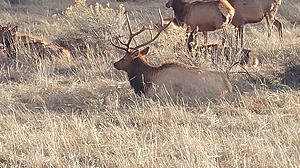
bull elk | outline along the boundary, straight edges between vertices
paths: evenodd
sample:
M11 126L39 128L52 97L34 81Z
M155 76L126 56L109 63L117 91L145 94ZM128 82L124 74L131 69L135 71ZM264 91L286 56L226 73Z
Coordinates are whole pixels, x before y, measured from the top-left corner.
M9 24L5 26L0 25L0 44L3 45L6 52L7 57L16 58L17 51L19 47L23 47L26 48L32 52L33 52L37 53L39 57L44 58L46 57L51 58L54 56L63 57L69 59L71 58L71 54L70 54L69 50L66 49L57 45L48 43L47 42L40 39L39 38L28 35L19 35L17 34L18 26L13 27Z
M270 36L272 27L274 25L278 30L280 38L282 38L283 37L282 32L282 23L276 19L276 15L280 4L281 4L281 0L228 0L228 1L235 9L235 14L233 17L231 24L235 26L237 29L236 42L238 46L238 39L242 40L241 41L241 47L243 47L243 28L245 24L250 23L255 23L259 22L263 20L263 18L266 18L268 30L268 36Z
M194 1L190 3L183 0L168 0L166 7L168 8L172 7L174 11L176 18L180 24L186 24L188 28L187 32L191 32L193 30L197 27L199 32L202 32L204 35L204 44L207 44L208 39L207 38L207 31L214 31L222 28L229 23L230 23L235 13L235 10L227 0L199 1ZM193 38L189 37L188 40L188 47L190 41L193 41Z
M123 42L118 38L115 39L123 46L117 45L111 38L111 43L113 46L126 52L124 57L118 61L114 63L114 67L118 70L126 71L131 86L134 90L136 94L140 95L145 94L146 97L151 97L157 93L160 95L161 91L167 91L172 98L175 98L180 95L191 97L210 98L222 97L227 93L232 91L232 86L224 73L213 71L207 69L187 66L182 64L173 62L169 63L164 63L159 66L152 65L143 58L149 51L149 46L140 51L139 48L146 46L158 38L159 34L171 23L171 21L159 30L155 36L148 41L135 47L130 47L130 44L133 38L147 29L143 28L135 33L132 32L128 16L127 15L127 20L129 31L129 38L127 43Z

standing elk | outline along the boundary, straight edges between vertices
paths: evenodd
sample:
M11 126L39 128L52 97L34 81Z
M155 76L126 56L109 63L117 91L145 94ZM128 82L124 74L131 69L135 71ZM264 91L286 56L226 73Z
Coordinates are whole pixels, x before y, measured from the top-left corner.
M191 32L196 28L198 28L198 31L203 32L204 36L204 44L207 44L208 39L207 38L207 31L214 31L222 28L229 23L230 23L235 13L235 10L227 0L201 1L194 1L190 3L183 0L168 0L166 7L168 8L172 7L174 11L176 18L180 24L186 24L188 28L187 32ZM188 39L188 47L190 41L194 41L190 36ZM190 51L190 46L189 49Z
M50 44L36 37L35 37L28 35L17 35L17 32L18 26L16 26L12 28L10 24L6 25L8 26L4 26L0 25L0 45L1 43L6 51L6 53L7 57L16 58L17 50L18 52L19 47L24 48L26 48L32 52L37 53L39 57L43 58L47 57L51 59L53 57L58 57L65 58L69 60L71 57L69 50L54 44Z
M126 53L124 57L118 61L114 63L114 67L118 70L122 70L126 72L131 86L134 90L136 94L140 95L145 94L146 97L152 97L156 93L162 93L159 91L167 91L171 98L175 98L179 95L191 97L211 98L222 97L227 93L232 91L232 86L224 73L208 70L203 68L191 67L181 64L172 62L170 63L164 63L159 66L150 65L142 56L147 55L149 50L149 46L140 51L138 49L147 45L154 41L159 35L171 22L171 21L166 25L160 29L156 35L148 41L135 47L130 47L130 44L134 37L146 30L145 27L135 33L132 32L128 16L127 14L127 19L129 31L129 38L127 43L123 42L118 38L115 39L123 46L116 45L111 38L111 44L116 48L124 50Z
M238 45L238 40L240 37L241 43L241 47L243 47L243 33L244 25L248 23L256 23L262 21L264 17L266 18L268 30L268 36L270 36L272 27L274 25L278 30L280 38L282 38L283 37L282 32L282 23L276 19L276 15L280 4L281 4L281 0L228 0L228 1L235 9L235 14L233 17L231 24L235 26L237 28L236 41L237 47Z

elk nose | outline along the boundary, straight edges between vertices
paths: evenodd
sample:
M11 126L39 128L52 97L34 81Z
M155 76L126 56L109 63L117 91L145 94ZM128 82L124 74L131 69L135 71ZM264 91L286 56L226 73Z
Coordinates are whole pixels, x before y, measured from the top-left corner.
M169 2L167 2L165 6L168 8L170 8L171 7Z
M119 70L119 69L116 61L114 64L114 67Z

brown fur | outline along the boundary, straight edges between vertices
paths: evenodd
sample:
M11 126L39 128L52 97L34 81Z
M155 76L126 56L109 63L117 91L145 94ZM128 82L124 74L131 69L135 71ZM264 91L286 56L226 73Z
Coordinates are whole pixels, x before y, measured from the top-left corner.
M163 31L167 33L170 31L172 31L174 34L174 30L177 30L179 26L182 26L177 20L176 18L165 18L162 20L162 24L161 22L159 22L154 25L154 29L157 30L161 29L162 27L166 25L171 21L172 21L170 25Z
M243 66L246 65L250 67L257 67L259 63L259 60L254 52L255 51L253 51L249 49L237 49L233 47L227 47L222 45L214 44L209 44L211 45L200 46L196 48L196 50L202 53L210 54L213 62L218 62L218 60L222 60L223 59L219 57L223 55L224 55L226 61L227 60L228 61L234 58L234 59L239 58L238 63Z
M13 28L12 29L9 24L9 26L0 26L0 37L2 45L3 45L7 52L7 56L10 57L15 58L16 56L17 50L19 47L28 49L31 52L37 53L39 57L44 58L48 58L52 59L52 57L61 57L65 58L69 60L71 57L70 52L66 49L60 46L58 46L54 44L47 43L47 42L39 38L29 35L18 35L16 34L17 30L17 26Z
M6 56L6 51L5 53L4 49L0 49L0 58L5 58Z
M232 87L225 74L220 72L211 71L203 68L189 67L182 64L172 62L170 63L165 63L160 66L154 66L149 64L142 56L148 54L149 46L140 52L138 50L132 51L127 52L124 57L120 60L114 63L114 66L116 69L125 71L128 75L129 80L131 85L135 92L139 95L144 94L149 97L161 92L160 91L166 90L173 99L180 94L186 96L193 97L214 98L218 97L223 96L228 92L232 92ZM158 89L156 92L154 88Z
M183 0L170 0L166 3L166 7L168 8L172 7L174 11L176 19L181 23L185 23L188 27L187 33L193 31L197 27L199 31L204 33L204 44L207 44L207 31L214 31L221 28L232 20L234 13L234 9L226 0L214 1L195 1L190 3ZM189 43L191 41L188 41L188 45Z
M264 17L266 18L268 27L268 34L270 37L272 25L273 26L274 24L278 30L279 34L279 35L282 39L282 26L281 22L276 19L276 15L280 4L281 4L281 0L228 0L231 5L235 8L235 14L233 18L231 23L238 29L237 38L237 42L239 37L241 40L241 45L243 48L243 27L245 24L252 23L256 23L262 21Z

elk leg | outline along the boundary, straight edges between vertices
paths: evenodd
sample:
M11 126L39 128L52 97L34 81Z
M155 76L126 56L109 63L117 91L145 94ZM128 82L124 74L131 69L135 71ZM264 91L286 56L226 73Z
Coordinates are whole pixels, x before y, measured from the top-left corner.
M189 35L187 37L187 43L188 51L191 52L192 51L192 47L190 43L194 40L193 37L193 36L190 32Z
M226 41L227 38L228 40L228 35L227 31L225 27L222 28L223 34L223 36L221 42L223 47L225 45Z
M235 37L236 39L235 38L236 42L236 49L238 46L238 28L236 26L235 31Z
M271 35L271 27L270 20L269 19L270 15L268 12L265 16L266 21L267 23L268 33L268 37L272 36Z
M283 26L281 22L276 19L275 18L273 25L274 23L274 25L277 29L279 33L279 36L282 41L283 37Z
M239 29L239 35L241 42L241 47L242 49L244 44L243 43L243 37L244 39L243 34L244 34L243 31L244 31L243 26L240 26Z
M207 45L208 43L208 34L205 30L203 33L204 37L204 45Z
M208 45L207 47L208 41L208 35L207 31L204 31L203 33L204 39L204 43L205 53L205 57L207 57L208 53Z
M187 38L187 41L188 51L191 52L193 47L196 48L197 46L197 39L196 37L198 30L197 28L194 28L189 34ZM193 46L191 45L192 41L194 43ZM189 31L188 29L187 32Z

